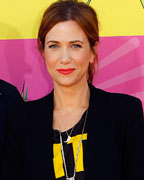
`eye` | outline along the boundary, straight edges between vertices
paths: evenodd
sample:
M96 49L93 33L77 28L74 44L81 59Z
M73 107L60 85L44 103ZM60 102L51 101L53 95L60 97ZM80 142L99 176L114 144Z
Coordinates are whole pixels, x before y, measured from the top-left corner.
M82 46L78 44L73 44L72 47L75 48L81 48Z
M54 44L53 45L49 45L48 48L54 49L58 48L58 45Z

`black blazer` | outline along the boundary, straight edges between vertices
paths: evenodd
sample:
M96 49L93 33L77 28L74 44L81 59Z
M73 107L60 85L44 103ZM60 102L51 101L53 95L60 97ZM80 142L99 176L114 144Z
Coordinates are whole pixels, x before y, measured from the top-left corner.
M22 102L23 100L18 91L14 86L2 80L0 80L0 158L1 160L1 155L3 147L5 132L6 115L7 110L12 106L17 103Z
M87 118L86 127L88 134L84 167L85 171L85 180L144 180L144 124L142 106L140 100L131 96L127 95L106 92L95 87L89 84L90 90L90 96L88 116ZM3 162L3 176L2 180L8 180L12 179L19 180L51 180L55 179L53 165L53 155L52 132L53 106L53 90L49 95L39 100L26 103L20 107L17 107L17 114L13 110L10 114L6 150Z
M0 177L1 175L1 163L3 155L4 148L4 144L6 132L5 133L6 129L6 117L8 109L12 107L13 106L18 103L23 102L23 100L20 95L17 89L12 85L2 80L0 80Z

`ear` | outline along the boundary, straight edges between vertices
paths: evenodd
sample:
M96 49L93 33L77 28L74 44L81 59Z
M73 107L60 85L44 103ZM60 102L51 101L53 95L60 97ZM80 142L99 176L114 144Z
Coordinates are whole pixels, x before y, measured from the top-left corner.
M97 53L98 46L98 42L97 40L95 44L92 48L92 52L93 54L91 60L90 58L90 63L93 63L93 61L95 57L95 56Z

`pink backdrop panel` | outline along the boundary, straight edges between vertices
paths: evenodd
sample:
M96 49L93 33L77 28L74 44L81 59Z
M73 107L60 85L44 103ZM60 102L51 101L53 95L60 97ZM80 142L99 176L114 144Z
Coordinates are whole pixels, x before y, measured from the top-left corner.
M26 40L1 40L0 43L0 60L1 58L0 65L0 78L5 80L11 83L17 87L20 92L22 91L22 87L24 82L25 82L25 87L29 86L28 97L29 100L32 100L37 99L45 95L51 91L52 87L52 81L49 75L45 66L44 60L41 57L37 49L36 43L36 39L32 39Z
M143 52L144 46L144 36L140 36L132 37L134 36L130 37L109 37L101 38L101 41L99 47L99 58L100 62L99 67L99 71L95 76L94 85L99 88L104 89L111 92L115 92L124 93L136 96L137 97L144 101L144 50Z
M95 76L93 84L97 87L111 92L118 92L133 95L140 98L144 102L144 45L144 36L122 36L120 37L104 37L100 38L100 42L98 51L100 64L99 71ZM26 39L22 40L0 40L0 78L5 80L11 83L17 87L20 92L22 91L22 87L25 80L25 87L29 86L28 99L30 100L34 100L44 96L50 92L53 87L52 81L47 71L44 61L41 57L37 49L36 39Z

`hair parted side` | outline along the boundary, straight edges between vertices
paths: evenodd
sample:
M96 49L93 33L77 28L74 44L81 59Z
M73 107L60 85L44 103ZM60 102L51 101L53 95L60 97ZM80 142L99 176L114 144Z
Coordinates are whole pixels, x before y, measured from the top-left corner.
M85 33L87 37L90 44L91 49L95 55L94 62L89 64L88 71L88 80L91 84L92 83L94 74L95 74L95 63L96 63L98 68L98 57L97 52L95 52L93 46L94 48L95 44L99 42L99 31L98 20L97 15L94 9L90 6L83 2L79 2L78 0L58 0L50 5L45 11L43 15L38 33L37 45L40 52L42 54L44 49L45 43L45 39L46 35L51 29L55 25L60 22L69 21L67 20L72 20L76 21L83 30Z

